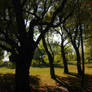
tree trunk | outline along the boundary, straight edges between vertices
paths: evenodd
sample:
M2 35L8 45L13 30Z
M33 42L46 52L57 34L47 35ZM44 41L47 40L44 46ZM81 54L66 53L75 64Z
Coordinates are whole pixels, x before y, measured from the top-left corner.
M50 72L51 78L55 79L55 74L53 62L54 62L53 58L51 54L48 50L45 40L44 36L43 38L42 36L43 45L45 49L48 56L50 67Z
M81 86L83 87L84 86L84 82L85 70L85 63L84 54L84 50L83 37L83 31L81 27L80 26L81 34L80 33L81 41L81 47L82 59L82 75Z
M16 92L31 92L31 89L29 85L29 73L30 65L31 61L30 63L31 59L30 60L26 59L24 55L19 55L19 56L16 62L16 72L15 76L16 88Z
M80 54L78 49L75 49L77 58L77 65L78 75L81 75L82 74L81 67L81 59Z
M65 47L61 46L61 51L63 60L64 68L64 73L68 73L69 71L68 72L68 67L67 60L65 56L64 48Z
M54 68L53 59L50 55L49 57L48 55L50 67L50 74L52 79L53 79L57 78L55 76L55 72Z

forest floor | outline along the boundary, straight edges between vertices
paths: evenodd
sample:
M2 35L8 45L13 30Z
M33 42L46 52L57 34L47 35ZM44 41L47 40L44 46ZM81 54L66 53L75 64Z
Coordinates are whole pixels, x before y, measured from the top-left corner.
M86 64L85 68L85 72L84 87L81 87L81 77L79 76L77 76L77 69L75 65L69 65L69 74L64 74L63 72L63 68L61 67L62 68L58 67L60 68L55 68L56 79L54 80L50 78L49 69L48 67L31 67L30 70L30 84L32 87L34 91L32 92L92 92L92 64ZM6 67L0 67L0 92L13 92L15 87L14 77L15 69L10 69Z

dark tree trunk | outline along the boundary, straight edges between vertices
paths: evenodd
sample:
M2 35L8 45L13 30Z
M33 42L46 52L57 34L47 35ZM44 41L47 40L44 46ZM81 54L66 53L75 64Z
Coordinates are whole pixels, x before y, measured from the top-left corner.
M55 75L54 66L53 62L54 62L53 58L51 54L48 50L45 40L44 36L43 38L42 36L43 45L45 49L48 56L50 67L50 72L51 78L55 79Z
M85 70L85 64L84 53L84 49L83 36L83 31L80 25L81 34L80 32L81 42L81 47L82 59L82 75L81 86L84 87L84 82Z
M30 81L29 78L30 80L29 76L30 78L29 73L30 67L32 60L35 48L33 48L33 43L29 44L31 43L27 42L29 40L27 40L24 45L24 46L20 48L20 51L16 61L16 72L15 76L16 88L16 92L32 92L32 90L30 86Z
M55 73L53 61L54 61L52 57L49 55L48 58L49 58L50 70L50 74L52 79L55 79Z
M78 49L76 47L75 52L76 50L77 61L77 65L78 75L81 75L82 74L81 67L81 59L80 54Z
M16 62L16 72L15 76L16 88L16 92L31 92L31 90L29 84L29 74L30 64L31 62L30 61L26 61L24 57L24 55L23 55L19 57L18 58ZM28 60L28 59L27 58L27 60Z
M68 67L67 60L65 56L64 48L65 47L61 46L61 51L63 60L64 68L64 73L68 73L69 71L68 72Z
M77 59L77 65L78 75L81 75L82 74L81 69L81 59L79 51L79 48L77 46L76 39L75 41L76 37L76 36L74 37L75 39L72 38L71 32L70 34L65 26L63 26L63 27L67 33L71 41L73 47L76 53ZM77 30L76 32L78 32ZM77 35L77 33L75 34Z

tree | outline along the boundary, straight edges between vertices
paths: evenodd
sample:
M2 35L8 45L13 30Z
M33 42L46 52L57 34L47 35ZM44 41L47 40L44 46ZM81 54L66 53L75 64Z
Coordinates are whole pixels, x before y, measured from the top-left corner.
M66 29L65 24L63 27L67 34L70 39L71 42L74 49L76 53L77 59L77 67L78 73L80 76L82 72L81 69L81 59L79 50L80 42L79 32L78 32L77 28L72 28L72 27L67 30L67 27Z
M0 47L0 60L1 62L4 57L4 52Z
M87 31L86 29L85 35L85 39L84 37L85 44L84 42L85 46L85 59L87 63L90 63L92 59L92 34L91 27L89 30L89 26Z
M50 72L51 78L55 79L55 75L54 66L53 61L54 63L54 57L50 52L47 47L47 45L44 37L42 38L43 44L43 45L48 56L50 68Z
M85 27L87 24L86 22L88 22L89 25L89 19L84 21L84 17L82 19L83 13L85 14L85 17L88 17L88 13L90 15L90 10L89 10L89 7L91 10L92 8L89 6L92 5L92 2L91 3L89 3L90 1L89 0L88 1L85 0L84 5L82 5L83 2L80 2L79 0L77 1L78 2L78 21L79 22L78 25L79 25L79 30L80 30L81 54L82 54L82 57L81 58L82 58L82 79L81 79L81 86L84 87L84 76L85 76L85 59L84 59L84 36L85 36L84 31L85 31ZM85 3L88 3L87 7L85 7ZM89 16L89 18L92 18ZM85 14L86 12L87 14ZM86 9L84 10L84 9ZM84 12L85 11L85 13ZM85 10L86 10L86 11ZM91 23L90 24L91 24Z
M67 0L58 1L56 0L36 0L34 3L34 0L13 0L5 1L7 0L2 0L2 5L0 9L0 43L1 41L0 46L1 48L8 51L9 52L11 52L13 61L16 63L16 72L15 76L16 84L16 91L18 92L27 91L25 92L30 92L29 79L29 70L34 53L34 52L40 41L47 31L52 27L56 27L65 21L71 15L70 13L63 17L64 16L59 15L60 11L61 13L67 1ZM42 30L39 30L40 34L36 41L35 39L34 41L34 31L40 27L38 26L42 26L43 27ZM62 21L58 22L58 15L61 20Z
M46 44L46 41L45 38L42 38L42 41L43 41L43 45L48 56L49 64L50 65L50 75L51 75L51 78L55 79L56 77L55 77L55 70L54 70L54 53L52 49L51 44L50 45L49 38L51 36L51 33L50 32L47 32L47 37L46 38L47 38L47 44ZM47 46L48 45L48 46Z
M92 11L92 6L91 8L92 4L92 1L88 0L85 0L85 2L83 4L84 7L81 9L83 15L83 10L85 12L84 15L85 13L85 18L83 18L84 24L84 34L83 32L84 38L85 52L85 59L87 63L87 61L90 62L92 58L91 59L92 55L92 52L91 54L92 50L92 45L91 47L92 43L92 30L91 32L92 28L92 20L91 22L92 16L91 17Z
M66 39L67 39L67 35L64 33L64 31L60 25L59 30L56 30L57 33L61 36L60 48L61 47L61 56L63 58L63 64L64 64L64 73L68 73L70 71L68 70L68 63L67 64L68 61L66 57L66 51L65 51L66 45L69 43L68 41L66 42ZM65 43L66 42L66 43Z

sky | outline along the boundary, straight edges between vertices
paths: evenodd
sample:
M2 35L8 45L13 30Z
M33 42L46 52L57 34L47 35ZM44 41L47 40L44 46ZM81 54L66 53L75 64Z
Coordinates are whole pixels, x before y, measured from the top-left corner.
M4 59L3 60L4 62L9 61L9 57L7 51L4 51Z

